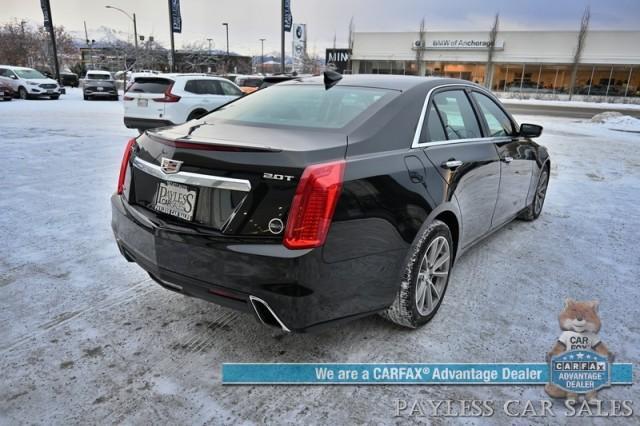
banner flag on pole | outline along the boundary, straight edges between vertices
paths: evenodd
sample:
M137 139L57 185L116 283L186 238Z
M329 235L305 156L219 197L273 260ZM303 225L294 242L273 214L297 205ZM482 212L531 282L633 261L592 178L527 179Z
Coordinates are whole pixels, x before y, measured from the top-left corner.
M45 29L49 27L51 23L50 16L49 4L47 0L41 0L41 6L43 13L44 19L44 23Z
M182 22L180 10L180 0L171 0L171 14L172 28L172 32L177 33L181 33L182 27Z
M284 19L284 31L287 32L291 32L293 20L292 17L291 9L290 0L284 0L284 12L285 10Z

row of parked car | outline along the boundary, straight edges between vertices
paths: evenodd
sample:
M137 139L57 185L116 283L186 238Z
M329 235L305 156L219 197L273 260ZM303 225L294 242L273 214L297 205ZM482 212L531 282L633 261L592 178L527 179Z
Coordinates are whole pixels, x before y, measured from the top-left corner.
M296 77L291 75L263 76L213 76L205 74L157 74L154 75L135 76L133 82L127 89L123 97L124 105L124 122L126 127L137 129L141 132L151 128L180 124L190 120L200 118L214 109L237 98L282 81L289 80Z

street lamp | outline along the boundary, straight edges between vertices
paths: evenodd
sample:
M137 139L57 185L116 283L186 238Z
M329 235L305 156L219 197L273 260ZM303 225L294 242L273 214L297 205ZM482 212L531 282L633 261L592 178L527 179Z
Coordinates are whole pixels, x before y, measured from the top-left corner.
M209 45L208 53L210 57L211 56L212 50L212 43L213 39L211 38L207 38Z
M264 38L259 39L261 42L261 72L264 76L264 42L266 39Z
M229 60L229 24L225 22L221 24L226 27L226 61L225 72L228 72Z
M123 10L117 7L106 5L105 8L109 9L113 9L118 11L122 13L128 17L133 23L134 32L135 52L135 57L137 63L138 57L138 42L137 27L136 16L134 12L132 16Z

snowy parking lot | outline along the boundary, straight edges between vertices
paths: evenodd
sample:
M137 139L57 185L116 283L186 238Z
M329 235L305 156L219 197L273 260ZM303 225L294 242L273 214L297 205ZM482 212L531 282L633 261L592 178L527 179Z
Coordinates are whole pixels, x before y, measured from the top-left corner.
M83 101L80 89L72 89L58 100L0 102L0 193L0 229L4 246L0 252L0 424L28 423L47 424L143 423L148 424L223 424L240 423L352 424L373 421L388 423L426 420L393 416L395 399L494 399L546 399L542 386L221 386L221 363L231 362L542 362L560 333L557 317L565 298L600 299L601 337L620 362L634 363L636 384L640 359L640 328L637 323L640 288L640 133L608 129L606 124L558 117L515 116L518 121L541 124L546 128L538 142L548 147L552 158L551 179L546 203L539 221L514 222L469 251L456 265L442 308L431 324L410 332L374 316L311 334L286 334L259 324L254 317L165 290L153 282L140 267L125 261L116 248L110 226L110 195L114 191L124 144L137 133L123 127L121 102ZM602 391L602 398L635 400L635 412L640 414L640 388L619 386ZM497 412L492 419L457 419L462 423L517 421ZM550 419L529 417L522 423L547 423ZM595 423L612 424L616 419L598 418Z

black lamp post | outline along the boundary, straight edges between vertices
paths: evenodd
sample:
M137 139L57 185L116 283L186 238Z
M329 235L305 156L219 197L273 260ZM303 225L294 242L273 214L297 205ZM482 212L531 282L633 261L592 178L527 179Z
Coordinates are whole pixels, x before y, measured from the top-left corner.
M225 26L226 32L226 59L225 72L228 72L229 60L229 24L225 22L221 24L224 26Z
M264 42L266 39L264 38L259 39L261 42L261 72L264 76Z

